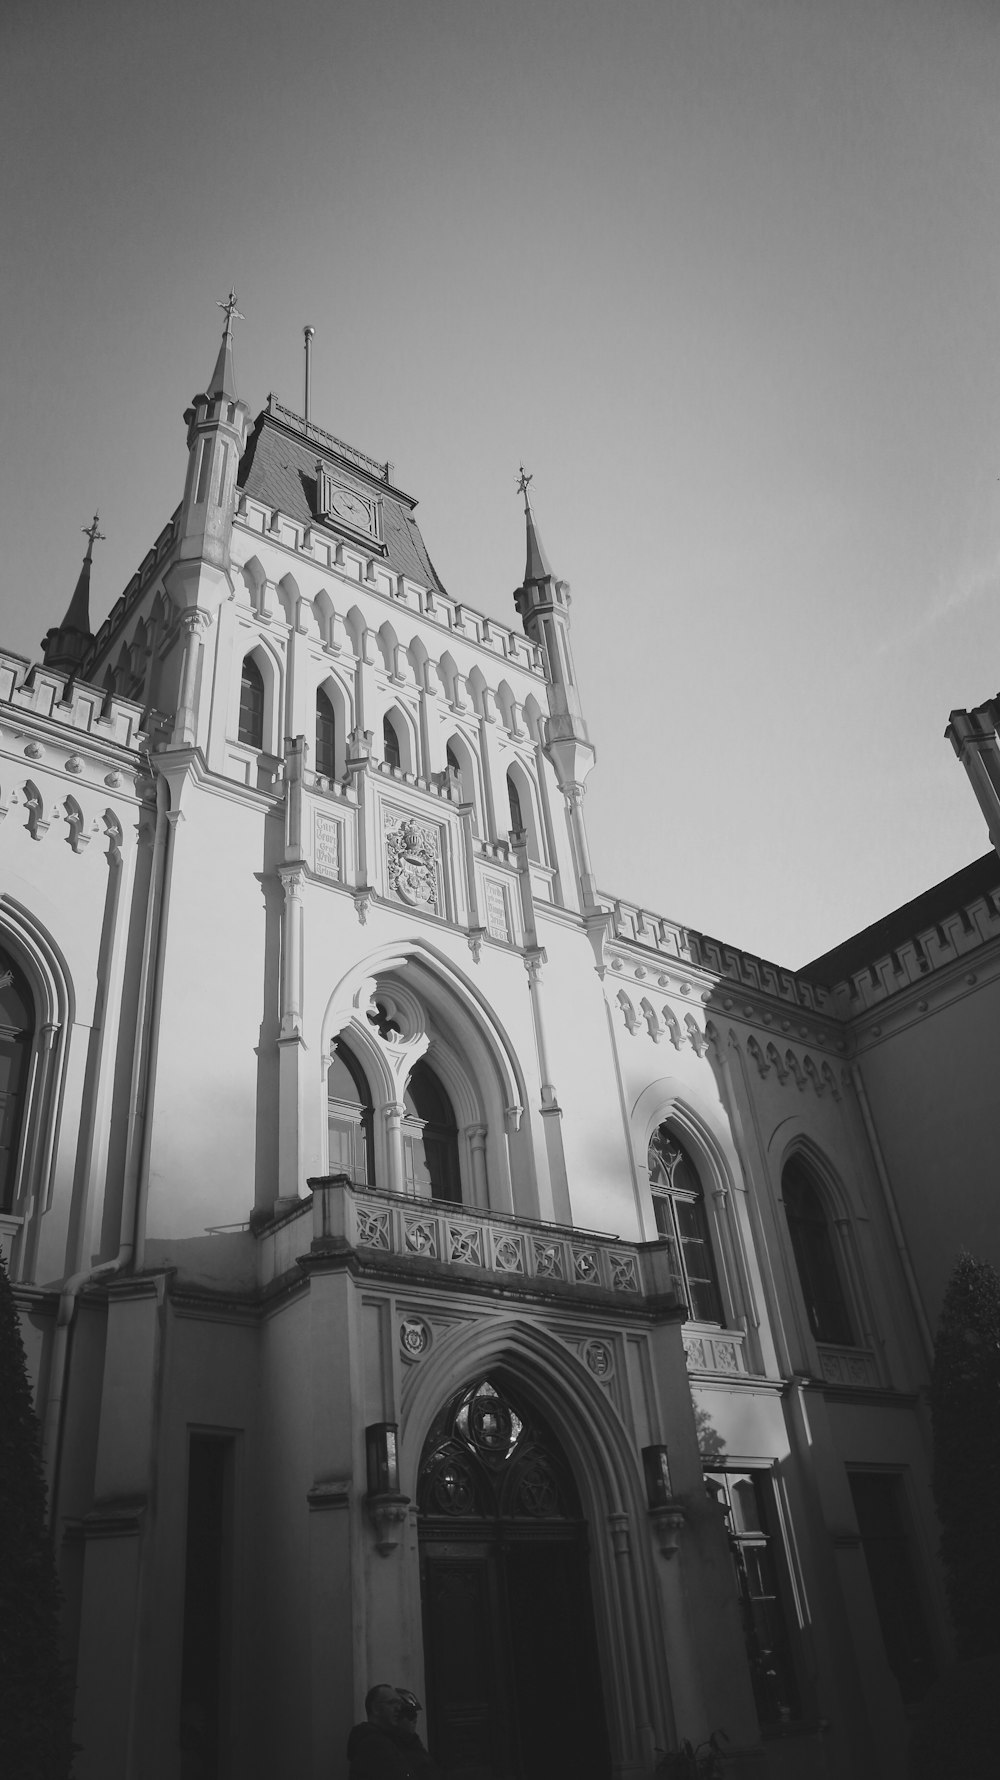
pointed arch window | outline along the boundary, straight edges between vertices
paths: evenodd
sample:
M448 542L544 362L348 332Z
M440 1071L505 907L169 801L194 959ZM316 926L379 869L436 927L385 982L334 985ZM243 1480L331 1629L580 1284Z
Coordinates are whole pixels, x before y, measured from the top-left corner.
M264 720L265 694L263 676L252 655L244 657L242 668L238 730L238 741L247 746L262 751L264 744Z
M336 778L336 723L333 705L325 692L319 688L316 699L316 772L324 778L331 779Z
M31 994L23 974L7 952L0 948L0 1211L9 1211L14 1201L30 1055L34 1033L35 1017Z
M394 769L399 769L401 765L401 753L399 735L391 718L387 714L383 721L383 743L384 757L386 765Z
M684 1146L665 1122L654 1133L649 1143L648 1164L654 1211L658 1233L673 1244L679 1275L693 1320L721 1324L723 1320L721 1297L701 1182L696 1168Z
M782 1177L782 1196L801 1289L813 1336L818 1341L842 1345L854 1345L854 1336L834 1244L834 1239L824 1198L809 1169L797 1156L786 1164Z
M330 1174L343 1173L359 1184L374 1185L373 1110L372 1097L362 1068L347 1046L337 1039L334 1044L327 1080L328 1104L328 1170Z
M524 828L524 821L519 791L510 772L507 773L507 787L511 825L512 831L521 832Z
M456 1121L449 1096L432 1068L422 1058L413 1066L404 1096L405 1115L403 1127L404 1190L417 1196L438 1198L457 1203L461 1201L461 1192Z

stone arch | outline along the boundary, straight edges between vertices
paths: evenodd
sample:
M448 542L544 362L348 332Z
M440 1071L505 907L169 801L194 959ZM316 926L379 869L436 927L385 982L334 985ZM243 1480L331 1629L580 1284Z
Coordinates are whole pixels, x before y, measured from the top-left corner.
M826 1218L838 1284L843 1295L850 1337L843 1345L871 1346L878 1319L874 1313L874 1301L868 1285L857 1218L865 1209L863 1203L854 1203L844 1175L839 1171L830 1157L805 1126L805 1118L796 1116L782 1123L769 1146L782 1212L778 1225L788 1261L788 1278L797 1285L807 1319L806 1325L816 1340L823 1339L815 1333L805 1297L805 1284L790 1228L785 1197L785 1174L790 1163L798 1163L817 1195Z
M505 726L510 734L515 737L523 737L524 732L519 715L519 709L515 695L507 680L502 679L497 689L496 700Z
M317 680L314 698L320 693L324 694L332 708L335 726L334 777L338 783L343 780L346 772L346 756L347 740L354 725L352 692L338 673L329 670ZM316 757L314 748L312 758L315 766Z
M630 1125L638 1177L642 1185L642 1225L648 1230L652 1221L648 1163L649 1144L660 1124L670 1124L689 1153L699 1175L724 1309L731 1324L752 1299L751 1285L741 1258L743 1246L739 1236L733 1186L741 1178L739 1161L716 1103L680 1077L664 1076L646 1085L632 1107Z
M344 976L331 995L323 1020L320 1053L325 1065L333 1039L341 1033L355 1046L367 1069L376 1110L400 1105L412 1063L425 1054L451 1098L459 1128L463 1200L506 1213L538 1216L538 1192L529 1130L520 1128L528 1094L514 1044L479 990L453 963L426 942L414 940L400 948L387 946L368 956ZM377 999L388 1003L400 1029L399 1038L379 1041L367 1016ZM393 1160L376 1116L376 1162L382 1181L392 1185Z
M399 769L404 773L414 774L418 772L419 750L419 737L417 727L411 714L399 700L394 700L383 712L381 735L377 738L378 744L384 744L385 725L390 725L398 743L399 753Z
M10 1212L19 1217L34 1209L31 1222L15 1226L10 1273L13 1279L30 1278L37 1222L50 1203L69 1036L77 1012L74 986L65 957L47 929L27 907L6 893L0 895L0 944L23 975L33 1004L34 1028L23 1081L17 1153L12 1170Z
M472 805L474 831L478 834L483 833L482 818L483 801L481 767L478 753L464 732L456 727L445 740L446 762L449 750L458 764L461 802Z
M465 695L465 681L451 652L445 649L438 661L438 670L447 700L453 710L459 711L467 708L467 701Z
M229 734L233 740L238 740L239 728L242 665L249 657L255 664L262 678L264 700L262 730L262 751L274 755L279 753L279 725L282 701L283 663L268 641L243 631L238 633L237 671L233 675L230 701Z
M400 1409L400 1481L403 1492L414 1498L422 1449L437 1415L449 1399L487 1373L509 1383L535 1405L552 1428L569 1461L590 1531L591 1576L601 1672L605 1680L605 1703L614 1770L639 1768L638 1727L653 1725L655 1742L668 1741L670 1707L663 1682L668 1666L654 1590L656 1555L651 1548L640 1460L611 1401L580 1360L553 1335L528 1318L500 1316L462 1324L437 1337L428 1356L404 1376Z
M263 565L257 556L252 556L243 565L239 576L235 581L234 595L236 606L261 614L266 610L266 591L267 576Z
M342 647L343 635L343 625L336 611L332 597L326 588L321 588L312 602L314 618L318 634L325 648L339 652Z
M427 649L422 639L418 636L414 636L407 647L406 653L414 682L419 688L434 691L431 681L431 665Z
M366 646L369 633L365 618L358 606L354 604L346 615L344 622L354 655L359 660L367 660Z
M528 694L523 706L525 724L533 742L538 746L542 746L545 740L544 727L544 715L537 699L533 692Z
M528 858L537 863L545 864L545 854L542 841L542 828L536 786L533 778L519 758L513 757L507 767L506 776L510 802L509 789L513 785L527 842ZM513 807L510 811L512 830L515 812Z

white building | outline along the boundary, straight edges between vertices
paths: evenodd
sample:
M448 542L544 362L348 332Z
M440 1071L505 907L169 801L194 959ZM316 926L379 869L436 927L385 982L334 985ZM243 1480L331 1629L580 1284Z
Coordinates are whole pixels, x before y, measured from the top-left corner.
M212 380L190 409L184 497L95 638L89 633L87 561L64 624L45 638L43 667L0 655L1 1227L37 1384L78 1703L79 1780L330 1780L370 1684L390 1678L427 1700L429 1740L453 1780L648 1776L655 1749L723 1730L740 1752L733 1773L852 1778L901 1774L908 1712L949 1652L927 1457L928 1324L959 1241L987 1251L996 1117L987 1087L1000 947L1000 865L994 855L798 976L598 890L584 824L584 782L595 758L572 668L569 591L549 570L525 491L527 564L510 625L471 611L439 585L408 497L381 465L270 400L254 425L237 394L229 318ZM987 712L954 715L953 732L986 786L997 740Z

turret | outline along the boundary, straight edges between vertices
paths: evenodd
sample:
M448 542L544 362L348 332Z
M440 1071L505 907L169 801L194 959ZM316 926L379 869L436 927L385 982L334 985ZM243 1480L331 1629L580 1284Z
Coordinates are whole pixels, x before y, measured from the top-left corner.
M93 640L90 624L89 608L90 574L94 543L105 536L98 531L98 516L96 512L91 525L83 530L88 539L88 544L74 592L61 625L48 631L40 644L44 665L73 673L77 672Z
M584 719L575 673L570 636L570 590L567 583L554 577L540 538L527 489L532 479L521 466L517 490L523 495L526 530L526 564L523 584L514 593L515 604L527 636L541 648L546 665L549 714L545 727L544 751L552 763L567 806L578 873L585 905L594 904L595 894L582 813L584 784L596 757Z
M224 331L215 367L205 393L197 395L185 413L189 462L181 513L181 559L198 558L224 569L228 565L237 473L246 438L250 409L237 395L233 359L232 331L234 319L241 319L234 291L220 306L225 312Z

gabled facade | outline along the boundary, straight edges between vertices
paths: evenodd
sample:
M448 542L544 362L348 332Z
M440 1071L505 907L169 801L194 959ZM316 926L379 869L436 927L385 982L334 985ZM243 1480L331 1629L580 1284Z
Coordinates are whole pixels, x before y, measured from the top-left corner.
M929 1481L926 1409L933 1169L913 1188L907 1083L920 1044L931 1076L957 1001L987 1006L998 966L996 874L934 920L945 939L918 982L897 935L892 973L866 952L794 975L598 891L587 842L583 786L595 757L572 661L569 590L549 569L524 480L527 561L510 625L472 611L442 587L394 472L271 400L252 426L233 371L231 305L214 375L187 413L189 463L182 502L96 637L77 595L40 668L0 656L0 1033L6 1062L0 1219L36 1379L76 1687L79 1780L334 1774L369 1685L390 1678L427 1700L430 1744L454 1777L648 1776L656 1749L724 1730L745 1775L901 1775L909 1710L949 1655ZM953 1225L976 1216L957 1189Z

